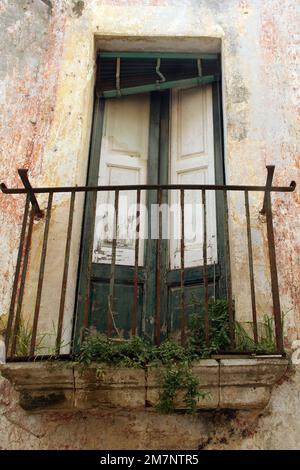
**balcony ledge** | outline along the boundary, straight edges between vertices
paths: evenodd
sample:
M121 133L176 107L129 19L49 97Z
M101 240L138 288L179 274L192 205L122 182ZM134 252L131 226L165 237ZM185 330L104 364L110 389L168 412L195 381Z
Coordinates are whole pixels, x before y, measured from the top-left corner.
M1 375L9 380L19 394L19 403L22 408L28 411L57 410L85 410L113 408L118 409L142 409L153 410L159 399L160 390L158 386L157 369L153 368L144 369L101 367L101 373L99 377L99 363L93 363L82 372L79 365L71 362L57 362L28 362L8 363L0 366ZM262 409L268 404L273 386L283 378L288 366L288 360L278 357L258 357L250 358L204 359L194 364L194 372L199 378L201 390L208 392L204 399L200 398L196 407L200 410L225 409L247 410L252 409ZM176 410L184 410L184 405L179 393L176 398L175 405Z

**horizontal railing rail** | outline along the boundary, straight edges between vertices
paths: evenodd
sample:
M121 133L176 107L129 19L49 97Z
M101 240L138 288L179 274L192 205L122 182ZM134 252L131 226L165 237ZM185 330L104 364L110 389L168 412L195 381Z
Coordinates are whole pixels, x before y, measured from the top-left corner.
M277 353L284 354L282 325L274 235L271 193L291 193L295 188L297 183L293 182L288 186L272 186L274 166L267 166L267 180L265 186L242 185L180 184L146 185L84 186L76 186L32 188L25 169L18 170L24 188L9 188L1 182L1 191L7 195L26 195L22 224L6 332L6 346L9 360L21 360L17 352L17 345L29 263L33 231L34 220L44 218L44 227L34 310L33 314L31 335L27 358L35 358L38 327L40 317L41 303L53 202L54 193L68 193L70 197L64 255L64 262L60 292L60 297L55 344L55 356L66 357L61 351L61 344L69 269L76 193L114 192L114 218L113 227L114 231L111 243L111 261L107 317L107 334L112 335L113 323L114 297L118 232L119 200L121 191L136 191L136 208L133 275L133 291L131 325L131 335L137 335L137 306L138 300L140 233L140 208L142 191L156 191L158 207L162 207L164 191L180 191L180 220L181 234L179 247L180 255L179 269L180 273L180 329L181 343L185 345L187 337L185 286L185 191L201 191L203 222L203 241L202 245L204 300L204 325L206 346L210 345L209 290L207 240L207 191L220 191L223 195L224 248L226 264L226 284L231 353L235 351L235 333L231 271L231 257L229 229L228 193L232 191L243 192L246 223L248 263L254 342L258 343L259 339L254 271L252 232L251 228L249 192L263 192L264 196L261 214L265 215L266 221L272 299ZM157 247L157 278L156 302L153 339L158 345L161 337L161 292L160 288L163 220L159 211ZM39 194L48 194L47 209L42 210L37 199ZM82 328L88 325L88 308L84 317Z
M47 193L84 192L95 192L111 191L142 190L157 190L161 189L166 190L178 190L182 189L189 190L207 190L244 191L246 190L263 192L267 191L274 192L293 192L296 186L296 182L292 181L289 186L270 186L269 188L265 186L245 185L222 185L200 184L167 184L124 185L102 186L70 186L54 187L32 188L29 189L25 188L9 188L3 183L1 183L1 191L5 194L40 194Z

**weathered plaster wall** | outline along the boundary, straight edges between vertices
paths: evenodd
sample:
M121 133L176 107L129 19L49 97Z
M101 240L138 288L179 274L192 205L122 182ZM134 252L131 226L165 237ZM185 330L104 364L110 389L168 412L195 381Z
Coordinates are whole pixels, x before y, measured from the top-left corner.
M33 183L41 185L78 184L85 182L91 121L94 71L95 37L133 36L137 38L162 37L180 38L181 47L189 47L197 37L221 38L222 44L225 138L225 163L228 182L261 184L265 183L265 164L276 164L275 180L279 184L288 184L292 180L299 180L299 72L299 3L295 0L252 0L230 0L226 2L202 0L84 0L54 0L50 3L40 0L0 1L1 24L0 100L2 123L0 130L1 167L0 180L12 186L16 184L16 168L28 166ZM161 418L147 413L135 416L107 412L92 414L30 416L18 409L8 384L2 381L3 391L0 424L0 445L4 448L41 447L175 447L198 447L207 435L207 421L203 415L197 418L167 417L161 425ZM227 422L224 417L216 427L216 436L208 446L223 447L299 448L299 372L275 390L267 415L262 417L241 415ZM289 344L300 336L300 262L299 189L293 195L274 196L277 250L282 308L285 313L286 340ZM0 314L8 310L21 216L20 197L9 198L0 194L1 267ZM241 248L241 222L242 200L235 197L230 203L235 216L231 227L233 244L233 278L238 310L246 315L250 308L248 295L238 295L246 290L247 282L245 250ZM262 313L270 310L269 279L266 271L267 245L258 243L263 239L264 224L258 214L262 199L256 199L253 211L256 267L258 275L258 302ZM46 277L60 281L63 247L59 240L65 228L64 208L69 203L63 198L57 198L51 236L52 246L51 260L57 260L46 266ZM65 328L69 326L73 304L79 236L72 250L67 316ZM25 308L29 309L36 278L37 249L32 258ZM55 309L57 292L49 282L49 290L43 292L42 308L45 313ZM81 207L79 199L76 214L75 234L79 235ZM33 236L39 239L42 226L36 223ZM132 442L126 442L129 428ZM250 424L250 428L244 425L245 418Z

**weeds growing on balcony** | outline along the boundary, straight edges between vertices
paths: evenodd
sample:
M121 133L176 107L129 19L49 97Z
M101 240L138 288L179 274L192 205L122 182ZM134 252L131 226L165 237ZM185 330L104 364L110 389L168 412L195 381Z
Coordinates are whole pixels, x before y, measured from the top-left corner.
M32 334L32 327L29 322L30 321L25 321L21 318L19 325L18 333L16 337L16 353L15 351L16 356L20 356L25 357L30 354L30 349ZM47 334L38 335L36 341L35 354L42 354L44 349L42 343Z
M101 379L103 372L102 363L112 366L142 368L150 367L157 368L158 374L158 381L161 385L161 393L159 402L157 408L162 412L171 412L174 408L174 403L176 392L184 387L186 391L184 396L184 400L187 405L187 411L192 412L196 407L196 402L200 393L198 385L198 379L192 374L191 363L195 358L190 349L184 348L177 343L166 340L159 346L155 346L148 340L144 338L135 337L128 341L123 342L115 341L100 333L87 336L84 342L78 359L83 369L93 361L97 361L99 365L98 375Z
M92 334L88 331L77 359L83 370L93 361L97 362L99 366L97 375L100 381L104 372L103 363L112 366L142 368L153 367L157 368L158 380L158 385L161 391L157 407L160 412L168 413L174 410L176 396L179 391L183 391L183 401L188 413L194 412L197 407L197 401L207 395L200 387L199 379L193 372L192 366L195 361L228 350L230 345L228 313L228 304L226 300L216 300L210 299L208 308L210 329L210 344L208 348L205 343L204 316L204 304L194 302L194 313L190 316L189 329L189 338L185 348L171 340L165 340L158 346L154 346L147 338L135 337L127 341L117 341L98 332ZM272 352L276 349L275 344L273 321L266 315L261 325L260 341L257 345L242 323L235 321L236 350L242 352Z
M19 357L25 357L30 355L30 350L32 334L32 322L21 317L20 319L18 331L16 337L16 346L15 355ZM41 334L37 334L36 338L35 347L35 355L45 355L50 356L54 358L56 355L56 346L51 346L51 344L55 342L56 334L56 327L53 321L52 326L53 332L46 332ZM0 336L5 335L7 324L8 315L0 315ZM60 345L60 349L61 349L70 345L70 343L63 340L61 340Z
M194 302L194 312L191 316L190 323L190 343L200 357L209 357L214 354L227 351L230 347L228 304L226 300L216 300L210 299L208 305L209 327L210 345L206 348L205 341L204 318L204 303ZM259 340L256 344L254 339L252 322L240 322L235 319L234 326L235 330L236 352L263 353L271 353L276 351L276 340L274 330L274 319L267 315L264 315L263 319L259 324ZM233 317L235 314L233 303Z
M0 314L0 336L4 336L6 331L7 324L8 318L7 314Z
M167 340L162 342L160 346L154 346L149 340L138 337L134 337L128 341L120 342L112 339L100 333L87 336L83 344L79 355L78 360L82 367L82 372L93 360L99 363L98 375L101 381L103 373L103 363L112 366L142 368L150 367L157 368L158 374L158 380L161 390L160 399L157 407L159 411L167 413L173 410L176 393L180 390L184 390L183 400L186 406L186 410L191 413L196 410L197 400L206 395L199 387L199 383L198 378L192 373L192 363L197 357L193 349L189 347L185 348L174 342Z
M209 357L213 354L217 354L221 351L226 351L229 347L230 343L229 330L229 325L228 304L227 300L219 300L209 299L208 305L209 331L210 343L208 347L206 346L205 339L204 312L205 311L203 302L193 301L194 311L190 318L189 326L190 336L190 344L200 358Z
M228 312L228 304L226 300L216 300L210 299L208 305L210 342L208 348L205 343L204 314L204 304L193 301L194 311L189 320L188 339L186 346L184 347L175 342L168 339L164 341L158 346L153 345L149 339L136 336L127 341L121 341L110 338L100 332L92 333L88 330L80 351L76 359L81 366L82 372L93 362L98 362L97 376L100 381L105 371L105 364L111 366L141 368L151 368L157 371L157 381L160 395L157 407L160 412L168 413L174 410L176 397L179 391L187 412L192 413L197 409L197 401L208 394L201 389L198 377L193 372L193 363L197 360L228 351L230 346ZM273 319L266 315L260 324L259 341L257 345L254 341L251 332L254 324L235 321L236 352L269 353L276 351ZM16 345L16 356L29 356L32 332L30 325L21 320ZM56 332L54 325L54 333L46 333L37 337L35 355L51 354L49 346L42 346L50 342L51 337L55 338ZM52 358L57 357L54 350ZM61 348L66 345L61 344Z
M249 333L249 331L253 330L253 324L249 322L243 324L246 326L244 326L238 321L235 322L235 327L236 349L241 352L247 351L245 352L262 353L272 353L276 351L276 340L274 332L274 320L267 315L264 315L263 320L260 325L260 337L258 343L255 343L252 334Z

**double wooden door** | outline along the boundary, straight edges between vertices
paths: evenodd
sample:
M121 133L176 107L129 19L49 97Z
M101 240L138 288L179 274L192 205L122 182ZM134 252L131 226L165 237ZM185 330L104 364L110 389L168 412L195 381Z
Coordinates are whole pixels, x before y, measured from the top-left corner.
M77 309L77 333L85 317L88 321L87 326L106 333L109 314L111 318L112 333L125 338L130 336L134 296L136 296L137 333L153 337L154 322L159 300L161 336L179 331L180 304L182 296L181 271L182 263L180 190L163 190L161 194L161 242L158 242L158 194L156 190L141 191L138 261L138 291L134 294L137 191L129 189L119 192L117 226L114 212L116 200L114 191L99 192L96 200L91 194L87 198L83 235ZM88 181L88 185L110 186L123 185L169 184L223 184L223 165L222 161L220 104L218 83L201 87L185 88L102 100L96 99ZM203 276L203 211L201 190L186 190L184 196L185 211L184 220L184 293L186 318L194 309L194 303L204 297ZM207 190L206 198L207 216L207 258L210 296L220 297L224 296L224 274L222 231L222 202L219 195ZM113 255L113 240L117 234L117 241ZM108 300L113 294L112 309ZM112 271L112 259L116 265Z

